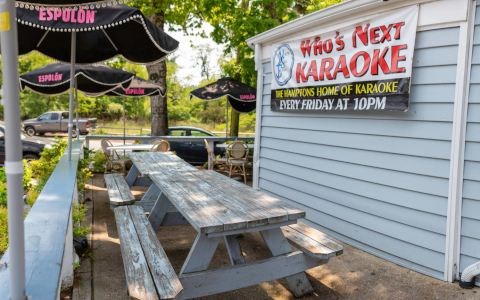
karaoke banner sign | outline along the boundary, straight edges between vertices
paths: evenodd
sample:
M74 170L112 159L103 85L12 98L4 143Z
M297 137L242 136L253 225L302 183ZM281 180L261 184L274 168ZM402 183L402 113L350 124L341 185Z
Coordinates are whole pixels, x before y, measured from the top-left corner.
M418 15L418 5L383 14L356 24L298 40L272 45L272 58L271 111L323 111L354 110L408 111L410 91L413 57Z

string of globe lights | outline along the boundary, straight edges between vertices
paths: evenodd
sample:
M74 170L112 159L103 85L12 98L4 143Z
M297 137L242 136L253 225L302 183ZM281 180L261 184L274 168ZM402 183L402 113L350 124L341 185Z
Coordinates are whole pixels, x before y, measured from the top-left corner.
M120 0L116 1L98 1L90 2L83 4L78 4L74 5L70 4L41 4L41 5L33 3L18 1L16 1L15 6L17 7L24 8L32 10L36 10L39 11L40 9L44 10L48 9L53 10L54 8L58 8L64 11L69 9L70 10L74 10L76 11L86 9L94 9L106 8L104 7L120 4L126 4L129 0Z

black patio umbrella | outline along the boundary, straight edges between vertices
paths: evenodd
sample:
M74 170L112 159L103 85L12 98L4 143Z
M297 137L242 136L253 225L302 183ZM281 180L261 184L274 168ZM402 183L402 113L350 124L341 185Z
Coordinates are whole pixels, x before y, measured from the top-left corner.
M84 94L99 95L107 93L117 89L124 90L128 89L135 78L134 74L102 64L92 66L75 66L75 79L76 89ZM70 81L70 66L65 64L57 63L53 63L24 74L20 76L20 88L23 93L27 88L37 93L45 95L57 95L65 93L69 91Z
M75 65L98 63L119 56L131 62L143 64L151 64L162 60L170 53L175 51L178 47L178 42L169 36L142 14L138 8L118 4L99 8L94 4L71 8L42 7L25 4L19 4L17 11L19 54L24 55L33 51L37 51L55 60L68 63L72 62L71 53L75 50ZM76 32L76 50L72 48L70 36Z
M22 181L23 166L21 152L16 151L21 147L20 132L20 102L17 78L18 74L18 54L23 55L37 51L57 61L70 63L70 78L74 78L76 61L80 64L92 64L120 56L131 62L143 64L156 63L178 48L178 43L145 17L138 9L119 4L115 1L111 1L67 7L61 4L77 4L70 0L51 0L57 7L47 6L49 0L32 0L36 5L8 0L2 0L0 4L2 10L1 27L2 70L4 75L2 87L6 100L4 112L6 125L10 133L5 135L6 153L5 169L7 178L9 231L10 278L12 278L9 293L11 299L25 299L25 272L23 192ZM70 106L68 150L68 161L71 161L72 145L74 81L70 80ZM18 22L15 27L14 21Z
M75 66L75 74L74 78L76 111L76 128L79 129L78 118L78 102L77 91L87 94L94 95L101 95L117 89L124 90L128 89L135 78L134 74L102 64L91 66ZM24 74L20 76L20 88L22 92L27 88L39 94L48 95L58 95L69 91L70 81L70 66L65 64L57 63L53 63Z
M163 89L161 87L146 80L135 76L129 88L127 89L118 88L110 91L104 94L106 96L118 96L137 97L156 96L160 95L165 96ZM87 95L90 96L95 96L93 95Z
M178 47L178 42L169 36L142 14L139 9L121 4L112 5L113 2L91 4L82 6L58 7L35 5L16 2L18 33L18 40L19 54L24 55L33 51L37 51L57 61L71 64L71 78L75 75L73 65L88 65L104 61L119 56L130 62L144 64L156 63L164 59L170 53L174 52ZM68 154L69 161L71 156L71 133L73 126L73 119L69 118L69 141ZM70 85L70 116L72 116L74 81ZM58 0L59 4L64 2Z
M129 88L125 90L126 89L121 88L117 88L106 93L101 95L105 96L123 96L123 127L124 145L125 143L125 123L126 119L125 110L125 97L137 97L156 96L160 95L165 96L165 92L161 87L150 82L146 80L135 76ZM86 96L91 97L100 96L100 95L96 95L84 93Z
M190 92L190 100L194 97L206 101L210 101L217 100L227 95L227 116L226 137L228 132L228 108L230 104L233 109L240 113L248 113L254 111L256 108L256 88L250 86L246 84L229 77L225 77L203 87Z

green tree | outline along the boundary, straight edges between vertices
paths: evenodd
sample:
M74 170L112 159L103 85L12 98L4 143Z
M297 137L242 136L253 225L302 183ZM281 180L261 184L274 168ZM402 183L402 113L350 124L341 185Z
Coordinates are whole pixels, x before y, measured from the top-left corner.
M163 30L168 26L169 30L183 30L186 32L192 28L201 28L201 21L197 17L201 10L201 1L189 0L173 1L175 0L136 0L129 3L141 9L144 14L150 18L157 26ZM166 135L168 132L168 119L167 98L160 96L150 97L151 101L151 107L152 135ZM164 60L161 62L147 66L150 81L154 82L167 90L167 62Z
M202 17L214 27L211 36L216 43L226 45L225 54L228 59L224 59L223 63L221 66L223 74L234 78L252 86L256 86L256 74L254 66L254 51L246 45L245 40L265 31L314 11L324 8L343 1L344 0L312 0L308 1L278 0L260 0L256 1L242 0L203 0L203 6ZM232 119L231 132L232 137L238 135L239 114L236 111L232 110L231 119Z
M213 71L211 65L211 56L215 49L213 48L208 44L203 44L199 45L191 45L192 48L195 52L196 53L193 59L195 62L195 66L200 66L201 70L201 76L208 81L211 77L213 75Z

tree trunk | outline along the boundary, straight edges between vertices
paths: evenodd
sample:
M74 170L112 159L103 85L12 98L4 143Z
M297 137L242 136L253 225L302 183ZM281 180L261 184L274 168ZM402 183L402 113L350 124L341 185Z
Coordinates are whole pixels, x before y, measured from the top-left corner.
M167 96L164 97L160 96L150 97L151 101L151 132L152 136L159 136L168 135L168 121ZM166 83L166 78L167 70L165 61L162 61L156 64L147 66L150 81L161 86L166 91L167 88ZM150 16L150 20L156 24L159 28L164 29L165 15L164 11L153 13ZM154 1L152 1L152 5L154 5Z
M240 117L239 113L232 108L231 111L231 118L230 131L230 135L228 136L234 137L238 137L239 131L239 121Z

